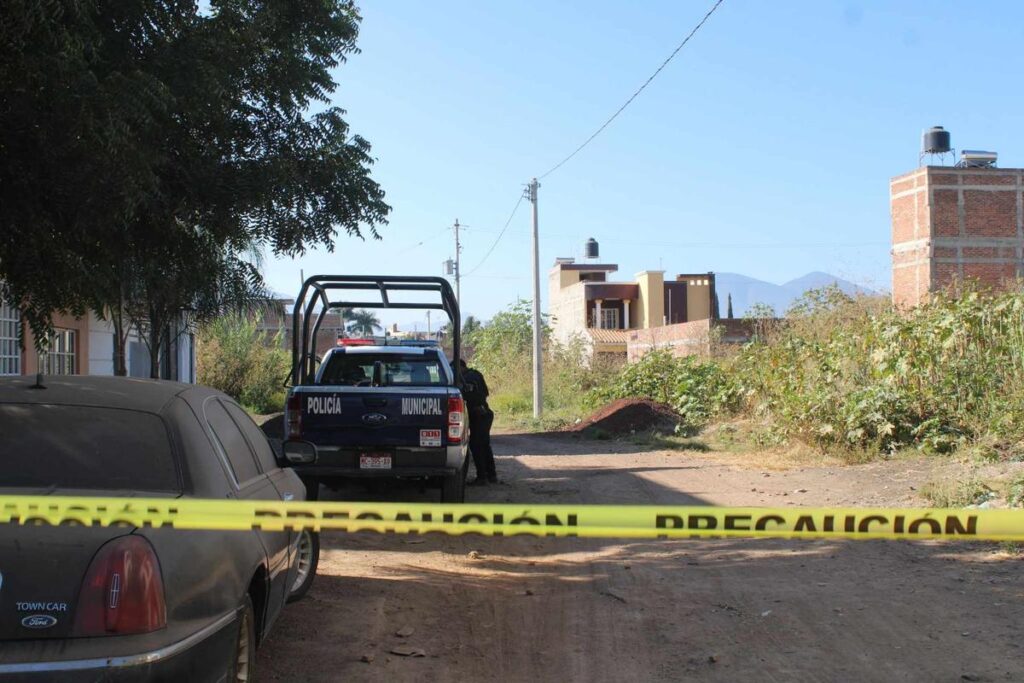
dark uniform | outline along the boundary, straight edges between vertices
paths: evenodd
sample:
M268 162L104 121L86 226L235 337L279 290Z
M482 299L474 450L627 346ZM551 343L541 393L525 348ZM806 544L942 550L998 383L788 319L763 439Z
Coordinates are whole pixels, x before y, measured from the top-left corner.
M469 446L476 470L476 478L473 484L496 483L497 479L494 457L490 442L490 432L494 419L494 415L487 402L489 391L483 376L479 371L470 368L460 359L462 370L463 392L468 408L470 428Z

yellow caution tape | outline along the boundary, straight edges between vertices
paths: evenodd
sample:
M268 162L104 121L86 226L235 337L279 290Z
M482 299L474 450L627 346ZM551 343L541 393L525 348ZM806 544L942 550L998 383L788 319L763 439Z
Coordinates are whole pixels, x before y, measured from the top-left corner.
M0 496L0 523L15 524L157 527L197 530L296 529L415 533L438 532L457 535L471 533L498 536L516 535L638 538L749 537L1024 541L1024 510L845 508L783 508L617 505L447 504L340 502L233 501L197 499L73 497L53 496Z

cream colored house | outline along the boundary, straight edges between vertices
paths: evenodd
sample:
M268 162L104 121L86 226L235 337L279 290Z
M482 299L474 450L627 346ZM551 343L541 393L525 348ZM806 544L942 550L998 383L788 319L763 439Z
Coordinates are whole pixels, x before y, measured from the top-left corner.
M718 318L714 273L676 275L675 280L665 281L663 270L650 270L637 273L633 281L623 282L609 281L609 275L618 271L618 266L613 264L577 263L575 259L559 258L549 273L549 310L554 339L565 344L574 338L582 339L594 353L625 354L632 331Z

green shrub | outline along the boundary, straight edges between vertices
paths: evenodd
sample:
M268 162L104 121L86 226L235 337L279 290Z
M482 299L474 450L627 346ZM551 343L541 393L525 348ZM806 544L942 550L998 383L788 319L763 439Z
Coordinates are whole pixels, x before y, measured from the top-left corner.
M714 418L734 411L740 403L739 387L721 363L692 356L677 358L665 351L657 350L647 354L637 362L626 366L614 381L593 390L588 397L588 403L595 405L622 398L640 398L654 400L670 406L680 415L680 434L692 434Z
M762 441L768 446L794 438L818 449L854 455L858 460L911 447L933 454L948 454L965 447L1002 459L1024 459L1024 292L1019 288L996 294L961 287L910 311L898 311L883 297L849 297L833 287L806 293L780 321L760 319L756 341L710 359L696 357L676 358L659 350L624 368L600 359L589 360L582 340L559 345L548 338L546 326L544 408L551 422L571 422L608 401L620 398L648 398L672 406L681 416L683 433L690 433L713 421L732 414L755 418L764 427ZM470 335L477 354L472 362L486 373L498 417L528 418L532 412L531 318L527 302L519 302Z
M966 479L960 480L931 482L922 487L921 495L927 499L932 506L942 508L954 508L980 504L992 499L996 494L978 478L972 475Z
M532 317L530 301L519 300L467 335L466 346L474 351L469 364L484 373L491 394L489 402L496 415L498 427L521 426L536 428L550 428L573 422L585 416L590 407L585 401L587 391L617 375L623 362L602 358L590 359L582 339L573 339L563 344L552 339L545 319L542 330L544 380L543 385L544 419L536 424L532 417L533 402Z
M281 348L282 332L269 337L258 329L258 320L240 315L226 315L205 326L198 335L197 354L197 378L199 383L223 391L254 413L264 414L283 410L285 395L283 383L290 368L290 354Z
M882 453L913 445L931 453L948 453L973 440L992 435L1018 445L1024 438L1024 417L1019 407L1024 396L1024 296L1019 290L993 295L970 290L935 296L932 301L909 312L899 312L880 299L852 299L833 290L809 293L769 337L744 347L730 368L748 402L748 411L770 418L785 434L825 448L866 449Z

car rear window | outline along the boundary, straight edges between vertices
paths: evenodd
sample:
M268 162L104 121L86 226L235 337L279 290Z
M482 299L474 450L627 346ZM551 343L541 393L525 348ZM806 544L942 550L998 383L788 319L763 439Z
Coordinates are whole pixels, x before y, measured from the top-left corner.
M375 364L380 361L381 367L380 385L385 386L441 386L447 384L447 377L436 354L354 353L332 353L323 370L319 383L323 385L342 386L370 386L374 378Z
M0 486L35 488L118 489L161 492L180 492L181 488L175 460L165 423L155 414L110 408L43 404L4 404L0 409Z

